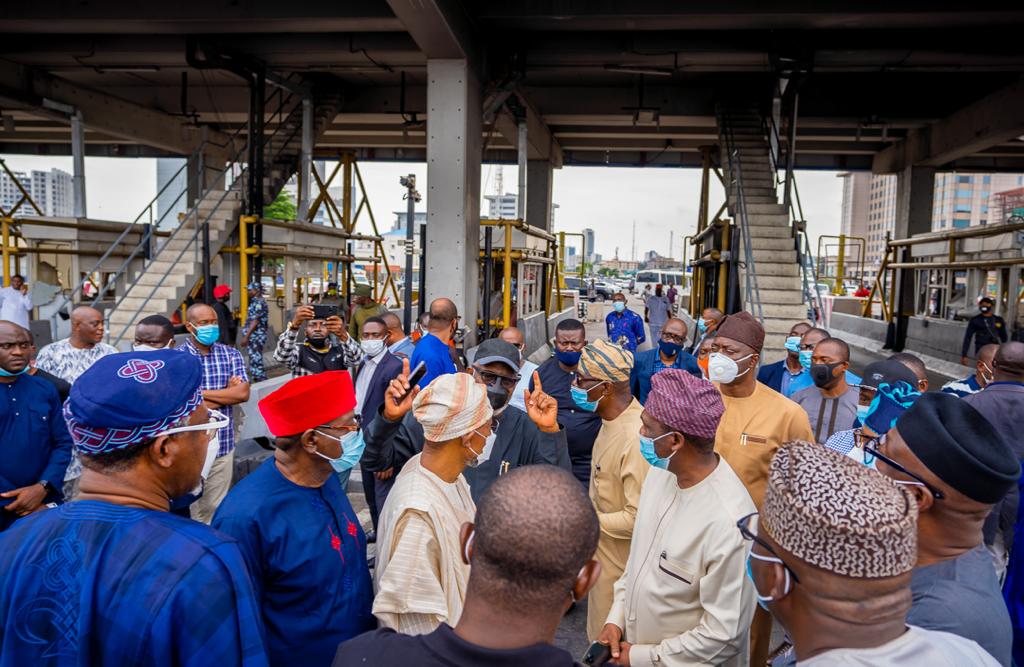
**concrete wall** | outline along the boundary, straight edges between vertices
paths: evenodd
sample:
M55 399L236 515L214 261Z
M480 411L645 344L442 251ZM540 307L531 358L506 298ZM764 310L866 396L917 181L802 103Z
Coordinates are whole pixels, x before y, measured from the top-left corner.
M542 312L520 319L517 325L524 334L526 345L525 353L528 358L536 363L540 363L550 357L551 353L548 343L548 337L554 337L557 324L563 320L577 317L575 307L569 307L547 318L548 325L546 333L544 323L546 315Z
M866 318L833 311L831 316L830 329L834 335L841 337L840 332L847 332L867 338L884 342L888 325L885 321Z
M948 361L959 362L962 342L967 323L965 322L931 319L919 317L911 317L909 321L906 348L910 350L918 351L924 354ZM973 346L968 353L973 355Z

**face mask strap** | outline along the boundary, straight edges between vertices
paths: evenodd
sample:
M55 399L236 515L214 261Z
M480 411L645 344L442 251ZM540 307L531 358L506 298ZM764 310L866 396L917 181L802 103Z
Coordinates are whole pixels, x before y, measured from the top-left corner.
M153 436L154 438L187 432L198 431L220 430L227 427L229 422L228 418L218 411L211 409L207 411L216 418L216 421L199 424L177 427L165 430Z

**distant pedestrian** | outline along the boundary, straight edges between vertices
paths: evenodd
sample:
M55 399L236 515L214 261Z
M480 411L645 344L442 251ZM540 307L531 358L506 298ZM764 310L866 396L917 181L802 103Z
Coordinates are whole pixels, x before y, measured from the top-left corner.
M979 300L979 314L969 320L964 336L961 352L961 365L968 366L968 351L973 338L975 356L979 353L982 347L989 344L999 344L1008 340L1008 335L1005 320L1001 317L994 314L994 300L986 296Z
M658 373L669 368L680 368L700 377L704 376L695 357L684 349L687 339L687 326L681 319L670 318L665 324L659 337L657 346L645 351L637 353L630 381L631 391L642 406L646 402L653 378Z
M220 343L233 346L236 342L237 336L238 323L229 306L230 295L232 291L228 285L222 284L214 287L213 295L214 299L213 307L217 313L220 330Z
M662 329L666 321L672 317L670 301L663 293L663 286L659 283L655 288L653 295L648 298L645 304L645 322L649 323L649 334L652 341L660 338Z
M16 274L11 277L10 286L0 289L0 320L10 321L24 328L29 329L30 316L33 306L32 298L28 291L28 287L21 275Z
M259 382L267 379L264 368L263 351L266 344L269 322L269 309L262 292L261 282L253 281L247 287L250 298L245 326L245 331L240 342L241 346L247 349L249 364L253 382Z
M417 343L410 360L410 365L413 370L422 361L426 367L426 374L418 384L420 388L424 388L441 375L458 372L453 360L449 343L455 332L457 326L458 312L454 302L446 298L437 298L430 303L427 330Z
M626 298L623 293L619 292L613 296L613 310L605 317L608 341L628 351L635 353L639 345L646 341L644 321L639 315L628 308Z
M353 305L349 323L349 333L357 342L360 338L363 324L369 317L378 317L387 312L383 305L373 300L373 292L370 285L360 284L354 288L352 301Z
M698 319L696 324L694 344L691 349L691 353L696 355L705 340L711 339L715 337L718 325L721 323L725 316L723 312L716 308L710 307L704 309Z

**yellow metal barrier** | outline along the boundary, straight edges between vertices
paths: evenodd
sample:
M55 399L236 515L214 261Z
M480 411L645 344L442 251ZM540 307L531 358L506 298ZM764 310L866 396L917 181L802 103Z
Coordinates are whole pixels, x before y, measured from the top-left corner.
M864 275L864 262L866 247L866 239L842 234L838 236L820 236L818 240L818 254L815 269L815 283L820 282L822 278L834 278L832 293L837 296L845 296L844 281L850 279L862 280ZM838 253L835 257L836 272L834 276L828 273L828 269L831 264L830 257L828 253L829 245L828 240L838 240ZM856 273L846 274L848 247L858 247L858 254L856 258Z
M554 265L554 280L550 281L547 299L547 310L549 314L553 294L558 304L559 311L562 307L561 292L554 288L562 281L559 275L557 258L559 251L558 237L546 231L530 225L519 219L481 219L480 226L504 227L504 243L502 248L492 250L492 257L503 262L503 309L501 321L501 327L510 326L512 305L512 261L520 261ZM547 256L538 256L512 249L512 229L517 229L525 234L546 241L548 245ZM482 258L485 254L482 249L479 254ZM484 298L490 298L489 294Z
M9 286L13 272L11 266L12 252L17 253L19 248L10 244L12 225L16 224L13 218L14 214L25 204L30 204L38 216L45 215L19 180L7 166L4 160L0 158L0 166L22 195L12 208L5 210L0 206L0 231L2 235L2 248L0 252L2 256L2 263L3 287Z

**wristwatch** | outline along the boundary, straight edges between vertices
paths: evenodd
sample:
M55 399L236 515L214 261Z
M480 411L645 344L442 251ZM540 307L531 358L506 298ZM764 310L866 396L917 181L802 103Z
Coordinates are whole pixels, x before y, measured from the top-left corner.
M38 484L42 485L47 494L49 494L55 491L54 487L49 481L45 480L39 480Z

